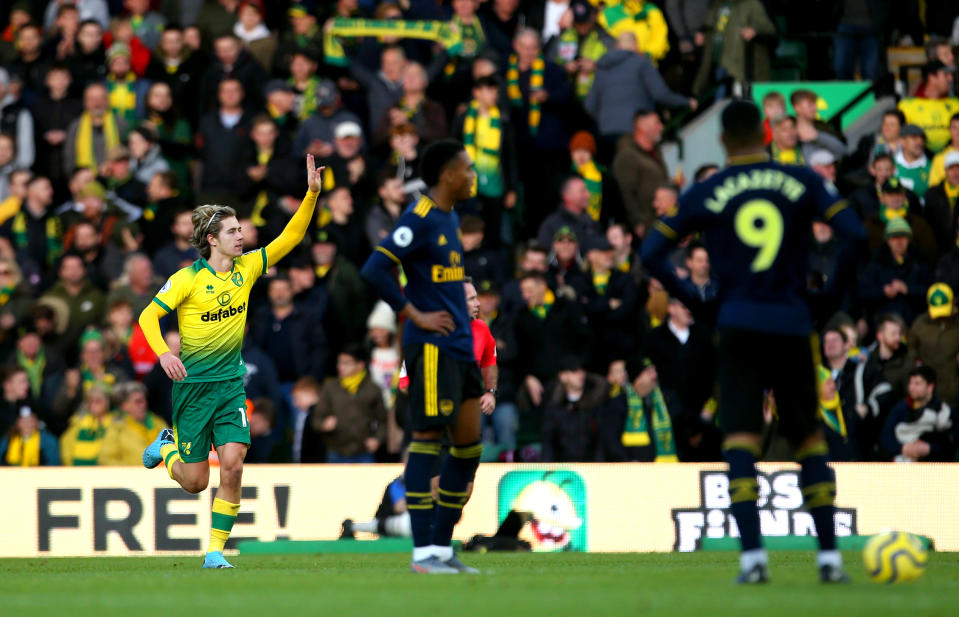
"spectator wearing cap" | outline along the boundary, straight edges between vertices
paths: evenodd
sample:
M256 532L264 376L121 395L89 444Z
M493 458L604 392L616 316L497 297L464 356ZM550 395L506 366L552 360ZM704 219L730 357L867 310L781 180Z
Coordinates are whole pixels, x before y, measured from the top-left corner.
M921 314L912 324L907 339L910 352L916 357L918 361L935 369L938 376L935 394L942 400L955 401L959 390L959 316L956 312L953 289L945 283L938 282L930 286L926 294L927 311Z
M389 410L392 405L394 377L399 374L401 363L401 357L399 347L397 343L397 315L384 301L378 300L366 321L367 331L367 337L366 342L370 348L370 359L368 368L372 379L382 390L385 406Z
M918 252L918 256L930 265L936 263L938 252L936 237L926 220L911 207L907 200L904 184L895 176L885 182L880 190L880 208L878 212L864 221L867 232L867 248L870 254L879 248L885 241L888 222L896 218L903 218L910 226L912 243Z
M291 84L286 81L278 79L271 79L264 88L265 112L274 123L278 132L278 139L285 143L287 149L292 152L293 143L300 121L296 114L296 93Z
M559 65L564 67L570 79L574 84L575 95L579 101L585 100L594 81L597 61L605 54L612 44L612 38L596 23L596 9L586 0L577 0L569 4L569 9L561 17L558 25L561 31L559 35L548 38L545 47L545 54Z
M928 139L928 148L934 153L938 152L950 142L949 125L950 118L959 111L959 99L952 96L953 75L951 70L938 60L930 60L922 69L923 80L913 96L901 100L897 106L905 115L907 122L923 129Z
M585 278L581 250L584 246L574 231L568 226L563 226L554 233L548 264L548 285L563 297L575 298L575 288L579 285L585 287L588 283L580 280Z
M635 283L628 274L613 268L613 247L603 234L589 237L585 241L586 270L584 276L575 278L571 282L591 328L593 342L592 351L586 366L592 371L604 373L613 359L626 357L639 346L639 321L636 317L638 306L638 291Z
M0 466L16 466L23 467L46 466L57 466L61 464L59 448L59 443L55 436L42 426L36 410L28 406L21 406L16 420L7 432L0 437Z
M929 185L929 180L931 165L926 155L926 134L924 130L915 124L906 124L901 131L901 147L894 157L894 161L896 165L896 175L905 187L922 199Z
M859 295L870 314L896 313L908 324L922 311L926 291L931 281L931 272L921 260L912 246L913 230L904 217L889 219L884 236L886 241L876 252L859 277Z
M819 149L811 152L808 162L813 171L831 185L835 185L837 174L837 161L833 153L825 149Z
M319 82L316 89L316 113L301 123L294 142L294 155L299 156L312 153L315 157L324 158L330 156L333 152L334 130L340 123L351 122L360 127L361 119L352 112L341 107L340 94L333 81L325 79Z
M558 373L565 359L573 358L573 362L583 366L589 354L591 342L591 334L588 322L578 303L553 293L547 285L546 276L543 272L527 271L520 276L520 287L525 306L518 310L513 324L514 330L512 340L516 341L515 374L520 390L517 401L522 412L537 408L544 402L544 388Z
M657 103L667 107L693 109L697 108L695 100L671 91L650 59L638 51L635 33L628 31L620 35L615 48L608 51L596 62L595 78L584 103L586 110L596 122L601 139L613 141L631 130L635 113L641 109L653 109Z
M602 235L602 230L597 221L590 217L588 210L590 203L590 193L584 180L578 176L571 176L564 181L560 189L561 205L543 221L537 234L537 241L543 246L548 246L552 243L557 232L564 227L570 229L577 239L584 239L588 236L597 236Z
M245 171L243 155L251 127L251 120L243 106L245 91L241 81L230 78L220 82L218 88L218 110L208 113L201 119L196 138L200 159L204 162L200 181L201 203L218 203L236 201L235 197L238 187L242 184Z
M945 173L943 180L938 184L930 188L926 194L923 214L936 236L939 250L939 256L946 254L955 246L955 237L957 226L957 198L959 198L959 150L950 150L944 159Z
M959 153L959 112L953 114L949 121L948 129L949 131L949 143L939 152L933 157L930 172L929 185L932 187L940 183L945 179L946 173L945 159L951 153L955 152Z
M669 181L668 172L659 147L664 126L657 112L648 109L637 111L633 119L632 134L622 136L617 145L617 151L612 164L613 173L622 193L622 199L628 221L636 237L641 239L655 218L652 203L656 187L663 185Z
M287 11L289 27L282 29L274 59L272 75L284 75L288 73L293 54L299 51L306 52L309 57L316 58L321 58L323 53L323 34L317 23L315 15L315 6L312 0L304 1L300 0L291 4Z
M885 423L881 437L881 445L894 462L951 462L955 461L957 436L959 425L955 412L936 393L938 377L936 371L931 367L924 365L913 368L909 373L908 396L893 407Z
M692 89L697 95L704 93L710 84L725 81L742 82L765 81L769 79L771 58L770 42L774 41L777 31L760 0L740 0L727 4L712 4L704 22L704 28L696 34L696 41L703 45L702 60Z
M611 366L608 379L611 383L609 402L601 411L598 421L601 448L601 460L609 462L678 462L677 441L673 426L672 409L674 405L671 394L661 389L657 367L648 357L625 363L619 360Z
M121 143L121 133L126 127L124 119L115 117L110 107L107 88L101 83L92 83L86 86L83 95L84 112L69 125L64 145L63 162L65 175L72 175L77 167L87 168L97 172L101 164L106 162L108 151Z
M344 186L348 188L365 201L374 192L368 184L372 184L368 175L371 171L372 167L363 151L364 142L362 128L354 122L344 122L337 125L334 130L333 151L331 156L319 159L319 164L326 166L323 178L323 189L327 191L331 190L335 187Z
M471 100L466 109L454 122L454 135L463 142L474 164L477 174L477 196L480 203L480 210L487 229L487 243L492 246L499 246L502 227L502 215L504 210L511 210L516 204L517 161L513 125L506 110L498 106L501 82L495 74L483 76L474 81Z
M148 408L147 388L141 383L133 381L117 384L112 395L114 406L117 410L106 429L97 461L99 465L122 466L142 465L142 452L156 437L161 431L170 427L163 419Z
M571 171L583 178L590 196L586 213L595 221L604 226L611 220L621 221L625 220L619 188L612 174L605 168L597 164L596 157L598 153L596 141L592 134L587 131L577 131L570 140Z
M146 80L138 79L132 69L130 48L127 44L117 41L107 51L106 57L108 69L106 84L110 109L122 124L121 139L125 138L127 134L145 114L146 97L149 84Z
M231 32L216 37L213 45L215 60L206 71L200 83L199 99L200 113L209 112L215 109L219 100L219 85L226 80L236 80L241 84L244 95L242 103L245 110L254 111L259 109L263 106L262 89L268 75L263 69L242 46L242 42Z
M42 176L35 176L27 184L26 195L18 212L0 227L0 236L9 240L17 255L17 262L23 264L31 264L33 268L44 271L55 263L62 250L63 229L60 218L51 211L54 192L50 181Z
M268 29L264 22L264 8L262 0L242 0L237 11L237 20L233 27L233 34L242 41L244 48L250 55L268 74L272 69L274 56L276 52L278 44L276 36Z
M580 360L574 356L562 360L556 379L544 394L541 436L542 450L540 460L544 462L593 462L598 460L599 437L597 420L608 397L608 385L601 375L587 372Z
M196 125L197 97L199 82L204 69L201 65L200 55L184 44L184 33L180 26L168 23L160 36L159 42L152 54L145 73L145 78L154 84L161 81L170 87L171 107L180 116L189 120L194 127Z
M28 107L20 100L19 87L15 90L10 87L10 76L6 69L0 67L0 132L14 137L16 146L14 163L16 167L27 169L33 166L35 157L34 124L33 116Z

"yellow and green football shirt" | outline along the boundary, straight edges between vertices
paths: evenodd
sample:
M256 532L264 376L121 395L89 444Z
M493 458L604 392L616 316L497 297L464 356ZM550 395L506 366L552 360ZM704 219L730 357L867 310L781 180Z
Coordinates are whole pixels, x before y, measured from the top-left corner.
M181 339L180 358L187 372L184 383L212 382L242 377L246 371L241 352L251 289L256 280L266 271L268 262L266 248L261 248L236 257L230 272L218 273L202 258L171 276L154 297L153 302L168 313L176 309Z

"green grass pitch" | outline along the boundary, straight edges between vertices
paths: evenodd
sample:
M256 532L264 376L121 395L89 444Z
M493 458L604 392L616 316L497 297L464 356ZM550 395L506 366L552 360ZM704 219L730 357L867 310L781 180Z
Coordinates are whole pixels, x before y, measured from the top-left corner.
M465 555L465 561L483 569L483 575L425 576L408 573L408 555L344 555L234 556L235 570L201 571L201 557L60 559L0 559L0 615L11 617L151 616L200 617L204 616L257 617L320 615L333 617L402 615L421 616L633 616L774 617L792 615L807 617L900 616L940 616L954 614L959 603L959 553L931 553L928 571L917 583L884 587L866 581L858 553L844 556L855 583L844 586L823 586L816 581L812 553L784 552L771 554L771 584L741 589L732 583L737 564L735 553L663 554L509 554Z

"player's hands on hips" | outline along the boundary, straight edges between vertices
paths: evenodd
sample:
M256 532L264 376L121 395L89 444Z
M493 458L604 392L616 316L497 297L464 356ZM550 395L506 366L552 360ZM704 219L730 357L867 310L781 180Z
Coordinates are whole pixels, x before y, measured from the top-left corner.
M413 319L414 323L420 328L426 331L435 332L445 336L451 334L455 329L455 323L451 314L446 311L436 311L432 312L420 312L415 315Z
M181 381L187 377L187 372L179 357L169 351L163 354L159 357L159 361L164 371L169 378L174 381Z
M488 392L482 395L480 399L480 405L482 413L486 415L491 415L495 408L496 401L495 397L492 393Z
M322 174L325 167L316 168L314 158L312 154L308 154L306 158L306 162L308 177L308 187L311 192L320 193L322 186Z

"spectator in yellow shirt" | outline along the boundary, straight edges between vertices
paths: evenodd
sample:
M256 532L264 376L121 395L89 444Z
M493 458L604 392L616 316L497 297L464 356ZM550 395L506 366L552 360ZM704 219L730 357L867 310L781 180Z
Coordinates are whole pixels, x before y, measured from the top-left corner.
M113 396L115 405L119 412L107 427L102 443L98 460L98 465L140 465L142 461L142 452L156 437L159 432L169 427L163 419L148 410L147 403L147 391L145 386L138 382L132 381L119 384L115 387Z
M923 80L913 96L900 101L898 107L905 114L908 124L915 124L925 131L927 138L927 146L931 152L936 153L943 149L950 141L949 125L951 117L959 111L959 99L951 97L953 75L940 60L932 60L922 67Z

